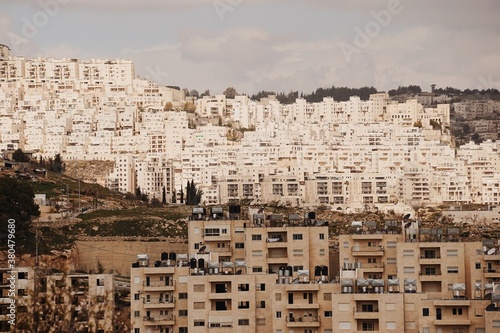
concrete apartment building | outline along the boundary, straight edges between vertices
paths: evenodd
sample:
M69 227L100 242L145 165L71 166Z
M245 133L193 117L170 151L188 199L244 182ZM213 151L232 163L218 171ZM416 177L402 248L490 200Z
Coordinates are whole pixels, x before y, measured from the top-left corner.
M189 253L163 253L161 258L149 258L145 255L138 255L138 261L131 270L132 303L131 308L132 332L270 332L430 332L452 333L457 332L496 332L500 326L500 291L493 290L500 282L499 245L492 242L460 242L455 229L422 229L414 222L404 221L401 234L400 222L387 222L383 227L373 223L353 222L353 234L339 235L338 260L330 258L328 246L328 226L322 221L316 221L314 213L308 213L304 218L292 215L286 217L257 210L248 212L252 219L240 219L239 206L231 206L229 213L217 208L207 211L203 208L195 208L188 223L189 237Z
M46 274L41 271L26 267L20 267L13 270L16 277L15 286L15 295L17 311L16 316L16 332L29 332L22 327L37 327L41 330L47 330L57 324L57 332L83 332L102 333L113 332L114 302L114 291L113 276L109 274L88 274L80 273L58 274ZM0 333L12 332L8 317L10 300L8 296L10 285L11 270L0 269L2 295L0 299ZM33 311L39 312L40 316L38 321L34 318Z
M49 159L59 152L65 160L119 160L123 154L138 162L148 160L148 168L160 169L166 159L173 169L173 186L177 193L192 179L205 192L202 201L208 204L232 202L235 198L234 184L223 183L230 179L247 198L256 202L282 200L281 204L306 205L325 205L345 211L359 211L370 205L382 210L394 209L401 214L421 199L430 204L495 203L493 186L485 186L500 170L500 156L497 142L464 145L458 149L451 147L450 124L450 104L440 104L431 109L412 99L402 102L390 101L387 93L372 94L366 102L353 95L348 101L336 101L332 98L324 98L321 102L309 103L299 98L293 103L284 106L271 96L258 102L243 96L227 99L224 95L206 96L196 100L198 117L220 117L225 124L255 129L242 134L229 127L210 125L206 119L195 128L188 126L191 115L183 111L166 111L167 102L181 106L185 100L182 91L137 78L131 60L88 60L43 58L29 59L10 55L8 47L1 46L3 56L0 62L0 150L21 149ZM133 192L137 184L142 184L146 193L155 193L164 185L148 179L146 174L138 174L131 162L116 166L109 176L109 184L120 191ZM387 193L363 193L363 186L350 178L366 183L373 173L387 176ZM331 190L323 191L322 177L342 179L350 183L349 194ZM497 110L497 104L490 102L488 109ZM491 124L482 123L480 128L487 128ZM124 171L124 165L133 169ZM233 188L229 196L228 186Z

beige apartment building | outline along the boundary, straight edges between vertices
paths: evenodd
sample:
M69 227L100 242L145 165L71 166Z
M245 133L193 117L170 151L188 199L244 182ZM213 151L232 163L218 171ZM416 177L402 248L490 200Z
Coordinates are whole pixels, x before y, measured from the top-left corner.
M315 213L308 213L305 217L270 214L261 210L250 211L250 219L240 219L239 206L231 206L229 214L218 207L211 210L196 207L188 223L189 237L189 253L163 253L161 258L150 258L141 254L131 271L131 300L132 332L190 333L195 332L298 332L302 333L365 332L398 332L461 333L497 332L500 327L500 291L493 290L500 282L500 258L496 242L462 242L454 229L419 229L415 223L405 224L400 234L399 222L388 222L381 228L374 223L360 222L354 234L339 236L338 260L329 261L328 228L326 222L315 220Z
M0 269L1 288L0 305L0 332L4 333L11 332L40 332L44 331L60 333L64 332L109 333L113 332L114 304L113 274L88 274L80 273L58 274L51 273L29 267L17 267L12 272L6 268ZM16 311L15 326L11 327L8 307L11 301L9 293L12 273L15 277L14 288ZM38 312L39 316L33 315L34 311Z

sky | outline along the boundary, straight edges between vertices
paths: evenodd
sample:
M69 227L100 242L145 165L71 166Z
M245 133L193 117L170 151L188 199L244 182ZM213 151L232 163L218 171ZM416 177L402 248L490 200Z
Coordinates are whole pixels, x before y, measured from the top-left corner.
M405 85L420 85L424 91L429 91L431 86L479 89L500 88L500 0L311 0L307 1L289 0L0 0L0 42L11 47L11 54L30 58L41 57L92 59L132 59L137 75L163 85L174 85L203 92L208 89L214 95L232 85L239 93L252 94L262 90L278 92L296 91L310 93L319 87L344 86L352 87L373 86L382 92Z

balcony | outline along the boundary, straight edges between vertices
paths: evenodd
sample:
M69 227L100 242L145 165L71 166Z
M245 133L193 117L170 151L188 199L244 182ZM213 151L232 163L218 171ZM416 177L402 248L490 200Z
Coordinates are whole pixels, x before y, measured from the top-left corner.
M168 316L144 317L143 319L145 327L146 326L156 326L161 325L170 326L175 325L175 317L174 315L170 315Z
M173 300L164 301L144 302L144 308L147 309L157 309L174 308L175 306L175 299L171 299Z
M384 248L381 246L356 246L351 248L352 254L354 256L383 256L384 254Z
M470 300L458 299L449 299L445 300L435 300L434 302L434 306L439 307L445 307L449 306L454 307L452 306L463 307L469 307L471 304Z
M159 282L155 283L151 283L148 285L143 282L144 291L146 292L163 291L174 291L175 289L175 283L172 279L168 284Z
M286 318L287 326L289 328L303 328L314 327L318 327L320 326L320 322L319 317L309 317L303 316L305 317L290 318Z
M439 272L435 272L437 273L431 274L419 273L420 279L421 282L436 281L441 281L442 279L441 273Z
M363 320L368 319L378 319L380 316L378 309L374 309L374 311L355 311L354 314L354 319L359 319Z
M275 241L271 242L270 240L273 240L270 238L268 238L266 242L268 248L288 248L288 245L286 241Z
M306 310L319 309L319 304L317 303L307 303L303 302L305 303L287 304L286 307L289 310L297 310L301 309Z
M437 265L441 263L441 259L440 256L431 257L421 256L420 257L419 261L421 265L422 264L430 265L435 264Z
M288 256L286 255L271 255L273 256L268 256L267 259L268 264L275 264L286 263L288 260Z
M454 319L440 320L434 320L434 325L437 326L467 326L471 325L471 321L470 319L452 318Z

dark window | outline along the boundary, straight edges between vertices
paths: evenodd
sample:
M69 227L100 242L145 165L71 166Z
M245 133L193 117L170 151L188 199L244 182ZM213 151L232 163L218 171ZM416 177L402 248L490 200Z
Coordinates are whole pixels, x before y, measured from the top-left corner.
M324 311L324 317L332 317L332 311Z
M429 316L429 308L423 308L422 311L422 316Z
M235 248L242 249L244 248L244 243L235 243Z

